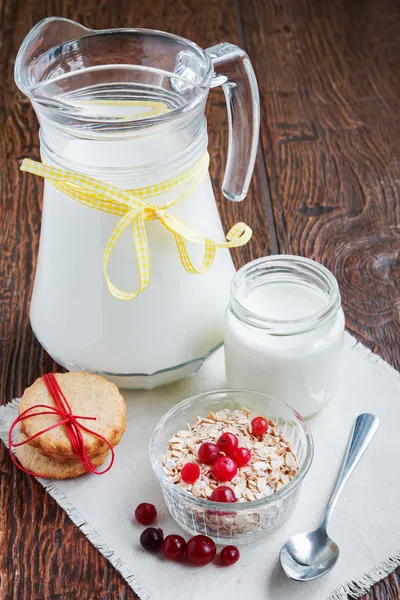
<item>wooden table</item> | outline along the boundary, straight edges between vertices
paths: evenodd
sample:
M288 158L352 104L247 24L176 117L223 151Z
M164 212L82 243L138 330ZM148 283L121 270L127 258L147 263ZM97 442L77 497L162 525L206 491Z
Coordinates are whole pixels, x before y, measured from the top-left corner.
M0 147L1 164L0 263L0 340L1 400L3 404L19 394L42 373L57 368L33 337L27 316L39 239L42 186L39 179L19 173L19 159L39 156L37 122L28 100L17 92L13 79L14 56L28 30L41 19L52 14L74 19L91 28L142 27L161 29L182 35L206 48L226 39L247 49L257 73L262 102L261 141L251 191L246 201L237 205L222 199L219 191L227 149L226 113L222 92L212 91L208 105L212 173L220 211L227 230L238 218L251 224L255 234L250 245L234 253L236 266L267 253L286 252L311 257L325 264L339 279L349 330L396 368L400 368L399 322L400 300L400 187L400 78L400 7L394 0L126 0L1 0L1 27L0 66L4 83L0 97L1 124ZM0 600L134 599L135 595L106 560L98 553L36 481L15 469L1 445ZM400 599L400 569L377 585L363 598Z

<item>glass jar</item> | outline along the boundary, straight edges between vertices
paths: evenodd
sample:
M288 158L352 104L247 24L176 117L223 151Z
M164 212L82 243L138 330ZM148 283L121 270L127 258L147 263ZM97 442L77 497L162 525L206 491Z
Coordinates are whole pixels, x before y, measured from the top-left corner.
M339 380L340 355L343 343L345 323L338 284L332 273L323 266L310 259L287 255L280 255L257 259L240 269L232 281L230 299L225 318L225 355L228 386L236 388L246 388L272 395L288 403L304 417L309 417L320 411L336 394Z

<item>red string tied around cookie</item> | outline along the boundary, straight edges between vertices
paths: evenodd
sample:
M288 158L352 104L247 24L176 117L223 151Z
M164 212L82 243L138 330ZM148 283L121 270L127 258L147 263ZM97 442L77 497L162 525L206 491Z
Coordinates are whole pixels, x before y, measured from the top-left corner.
M24 472L35 477L47 478L47 476L32 472L26 469L18 462L13 453L12 449L21 446L30 442L37 437L51 430L60 426L64 426L74 452L78 460L83 466L86 471L98 475L104 474L110 470L114 462L115 455L113 446L104 436L86 427L77 420L85 420L96 421L96 417L74 415L70 405L60 387L54 374L50 373L43 376L44 382L54 402L55 406L40 404L31 407L22 412L13 422L9 431L8 438L10 456L15 465ZM16 443L12 442L12 434L15 427L24 420L44 415L55 415L59 416L61 420L31 436L22 442ZM86 451L83 437L82 430L102 440L109 448L111 452L111 460L109 465L102 471L98 471L95 466L91 463ZM38 408L42 408L47 410L32 413L32 411Z

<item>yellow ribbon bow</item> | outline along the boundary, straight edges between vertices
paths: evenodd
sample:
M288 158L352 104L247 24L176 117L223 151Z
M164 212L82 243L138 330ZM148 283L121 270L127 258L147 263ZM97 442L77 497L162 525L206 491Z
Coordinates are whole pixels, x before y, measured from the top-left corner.
M117 224L107 244L103 259L103 269L108 289L114 297L123 300L131 300L148 287L150 280L150 255L144 221L158 219L162 225L174 235L181 262L187 272L197 274L206 272L213 264L217 248L232 248L245 245L252 237L252 230L245 224L240 222L233 226L226 236L226 242L217 243L200 232L188 226L180 219L167 213L167 209L189 197L201 183L208 169L209 157L207 151L197 164L183 174L169 181L153 186L126 191L96 179L74 172L70 172L27 159L23 160L21 170L41 176L50 181L53 186L76 201L86 206L122 217ZM108 264L111 253L121 236L129 226L132 226L132 236L138 264L139 288L133 292L125 292L117 288L110 280L108 273ZM185 183L189 183L185 190L173 200L158 207L144 199L156 196L175 189ZM205 245L203 261L199 268L195 267L188 253L186 241Z

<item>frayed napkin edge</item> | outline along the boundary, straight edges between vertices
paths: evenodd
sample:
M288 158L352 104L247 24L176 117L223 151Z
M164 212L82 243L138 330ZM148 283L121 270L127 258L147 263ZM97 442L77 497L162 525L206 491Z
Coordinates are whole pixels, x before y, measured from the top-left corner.
M369 570L360 577L338 587L327 598L327 600L346 600L350 597L356 599L369 592L372 586L373 586L393 572L396 568L400 566L400 550L393 555L385 560L381 561L378 565Z

